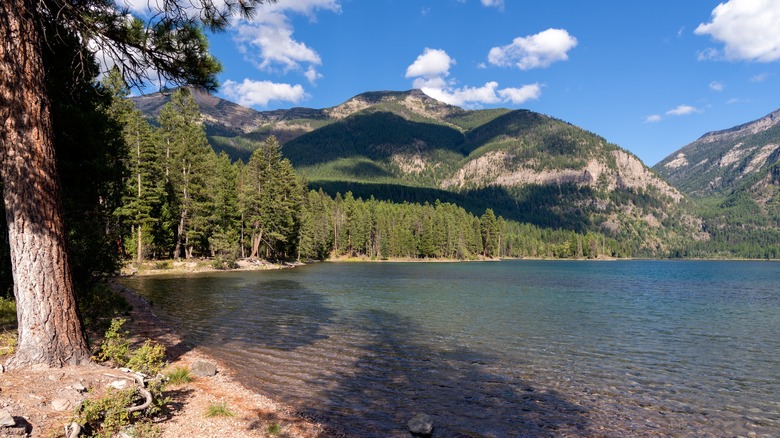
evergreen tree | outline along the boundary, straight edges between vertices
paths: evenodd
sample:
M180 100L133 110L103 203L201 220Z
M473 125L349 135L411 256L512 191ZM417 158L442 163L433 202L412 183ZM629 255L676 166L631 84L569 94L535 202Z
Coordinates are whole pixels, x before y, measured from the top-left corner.
M290 162L281 156L281 146L272 135L253 153L245 169L241 195L244 210L242 214L252 237L250 257L254 258L261 257L260 250L264 243L265 257L291 257L296 254L296 248L298 243L300 222L299 214L303 201L303 190Z
M176 221L175 241L173 256L178 259L184 254L185 258L191 258L195 245L201 245L205 238L209 205L207 182L208 177L213 175L214 153L210 147L203 127L199 120L200 116L199 110L187 88L179 88L172 94L170 102L163 107L158 118L160 136L166 151L164 166L166 179L167 201Z

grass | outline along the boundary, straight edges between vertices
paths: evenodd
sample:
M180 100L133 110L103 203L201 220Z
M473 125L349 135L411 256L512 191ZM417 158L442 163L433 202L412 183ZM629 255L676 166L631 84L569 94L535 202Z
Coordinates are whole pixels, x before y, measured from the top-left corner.
M16 331L9 332L3 331L0 335L0 357L4 356L8 356L14 354L17 344L17 335Z
M169 385L181 385L192 382L193 379L190 373L190 369L186 367L177 367L165 374Z
M274 436L279 435L281 432L281 425L275 422L268 425L267 431L269 435Z
M230 411L225 402L220 402L218 403L214 403L209 406L206 410L205 415L207 417L232 417L236 415L231 411Z

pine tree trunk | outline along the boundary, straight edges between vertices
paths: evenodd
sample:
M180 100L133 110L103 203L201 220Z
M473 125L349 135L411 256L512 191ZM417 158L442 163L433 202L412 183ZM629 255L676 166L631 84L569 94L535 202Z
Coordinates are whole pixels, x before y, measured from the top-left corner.
M6 210L18 321L18 347L12 362L13 367L35 365L61 366L89 362L89 352L77 310L72 276L68 259L59 181L56 169L50 109L45 88L45 74L41 55L42 33L36 13L36 1L8 0L0 2L0 131L0 172L3 182L3 197Z

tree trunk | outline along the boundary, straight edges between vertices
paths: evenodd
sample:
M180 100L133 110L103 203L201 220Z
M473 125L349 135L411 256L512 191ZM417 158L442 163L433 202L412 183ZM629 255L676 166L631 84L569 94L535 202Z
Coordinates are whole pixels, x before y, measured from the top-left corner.
M18 347L12 362L13 367L35 365L61 366L88 362L90 356L77 310L72 276L68 259L60 189L56 168L50 110L45 87L45 72L42 61L42 33L36 13L36 2L28 0L7 0L0 3L0 124L0 172L3 182L3 196L6 210L18 321Z

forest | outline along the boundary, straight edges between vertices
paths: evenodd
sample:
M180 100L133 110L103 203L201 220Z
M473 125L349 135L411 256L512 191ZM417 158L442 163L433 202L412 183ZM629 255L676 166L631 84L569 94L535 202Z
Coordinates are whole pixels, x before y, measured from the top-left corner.
M231 268L238 258L260 258L272 260L320 260L332 257L364 257L369 259L426 258L469 259L489 257L597 258L629 255L615 240L597 233L580 234L570 231L547 229L505 220L488 208L479 217L451 203L399 203L354 197L351 192L333 194L309 189L282 153L281 145L273 136L259 144L246 163L241 160L233 162L224 151L217 155L210 146L195 103L186 87L176 90L155 121L150 124L128 99L117 79L105 85L114 96L107 112L122 126L122 137L127 147L123 162L126 167L119 204L112 214L120 252L137 263L150 259L213 258L215 267Z

